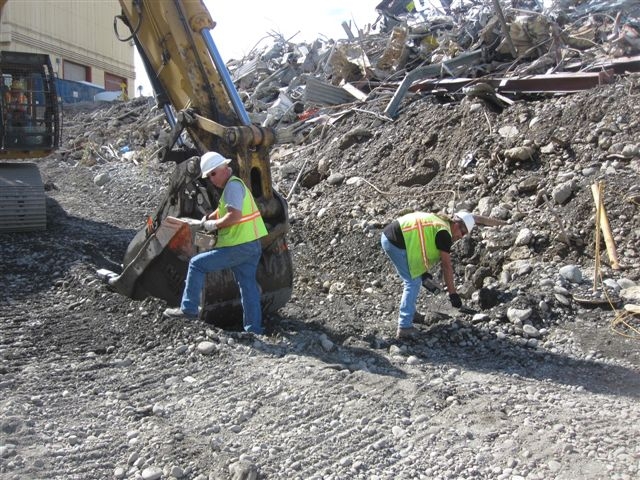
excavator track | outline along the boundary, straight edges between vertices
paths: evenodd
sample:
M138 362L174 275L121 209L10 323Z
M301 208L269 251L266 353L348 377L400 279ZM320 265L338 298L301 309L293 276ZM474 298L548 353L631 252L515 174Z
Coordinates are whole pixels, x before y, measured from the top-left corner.
M43 185L37 165L32 163L0 163L0 232L38 231L46 229L46 199Z

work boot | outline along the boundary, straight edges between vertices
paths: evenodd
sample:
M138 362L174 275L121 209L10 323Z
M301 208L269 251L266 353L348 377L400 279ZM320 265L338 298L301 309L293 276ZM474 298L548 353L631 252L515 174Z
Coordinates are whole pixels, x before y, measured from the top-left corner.
M165 318L178 319L184 319L193 320L197 318L197 315L188 314L184 312L179 308L168 308L164 310L163 315Z
M406 340L414 338L419 334L419 330L412 326L411 327L403 328L398 328L396 334L396 339L401 340Z
M265 334L248 331L233 331L227 332L228 336L238 341L247 342L265 342L267 338Z
M413 323L418 323L420 324L425 323L425 315L417 311L416 311L413 318Z

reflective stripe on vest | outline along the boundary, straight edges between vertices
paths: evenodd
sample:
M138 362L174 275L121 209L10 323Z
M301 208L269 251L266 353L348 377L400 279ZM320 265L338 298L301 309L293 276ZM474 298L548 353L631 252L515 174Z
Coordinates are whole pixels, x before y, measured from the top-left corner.
M267 235L267 230L259 210L251 193L242 180L238 177L232 176L229 181L237 181L241 183L244 188L244 194L241 219L229 227L225 227L218 230L218 239L215 247L225 247L243 244L256 240ZM218 208L218 218L222 218L228 211L223 192Z
M405 242L408 260L409 271L412 278L420 276L431 268L432 266L440 261L440 250L437 249L435 242L436 235L440 230L446 230L451 235L451 231L449 222L433 214L420 212L415 212L403 216L398 219Z

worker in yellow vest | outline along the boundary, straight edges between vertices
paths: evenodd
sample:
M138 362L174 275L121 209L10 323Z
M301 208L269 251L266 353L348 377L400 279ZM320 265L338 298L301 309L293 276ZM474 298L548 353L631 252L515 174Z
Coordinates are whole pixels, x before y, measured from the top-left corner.
M399 310L398 327L395 338L402 339L411 338L418 332L413 325L413 319L416 312L416 304L423 278L434 265L441 263L444 280L452 307L461 308L462 302L455 288L453 269L450 252L453 243L471 232L475 225L474 217L470 212L460 211L451 218L431 213L415 212L404 215L395 220L385 227L381 236L381 246L394 265L404 285Z
M197 318L201 295L207 273L227 269L231 269L239 286L243 314L243 325L245 331L257 334L264 334L259 290L256 277L258 264L262 253L261 238L267 235L267 229L251 192L240 178L233 175L229 160L216 152L207 152L200 158L202 178L209 178L213 185L222 190L218 208L212 213L202 218L204 229L210 232L217 231L217 241L214 249L196 255L190 259L182 300L179 308L169 308L164 311L164 316L170 318Z

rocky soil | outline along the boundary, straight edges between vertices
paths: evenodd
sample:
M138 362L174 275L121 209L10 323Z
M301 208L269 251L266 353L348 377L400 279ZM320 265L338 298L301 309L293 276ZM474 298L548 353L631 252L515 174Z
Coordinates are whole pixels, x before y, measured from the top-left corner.
M385 104L348 105L331 112L332 125L312 128L302 144L278 146L272 153L274 186L289 199L295 280L293 299L270 321L270 334L257 339L202 323L162 319L163 302L152 298L137 302L111 292L96 276L98 268L117 270L129 241L161 200L172 168L152 159L164 125L146 100L66 112L65 148L38 164L47 187L48 228L45 232L0 234L0 359L0 476L4 479L230 479L631 479L640 477L640 450L637 439L640 416L640 324L622 305L639 302L633 287L640 284L639 79L629 75L612 84L572 95L526 98L503 110L469 97L445 103L423 94L407 97L395 122L381 116ZM422 294L419 301L421 336L403 344L393 340L401 285L378 243L382 226L410 209L449 211L463 207L505 223L499 227L482 227L455 246L454 259L459 289L475 315L451 309L445 295ZM605 205L622 269L613 270L603 240L597 249L592 184L602 180Z

